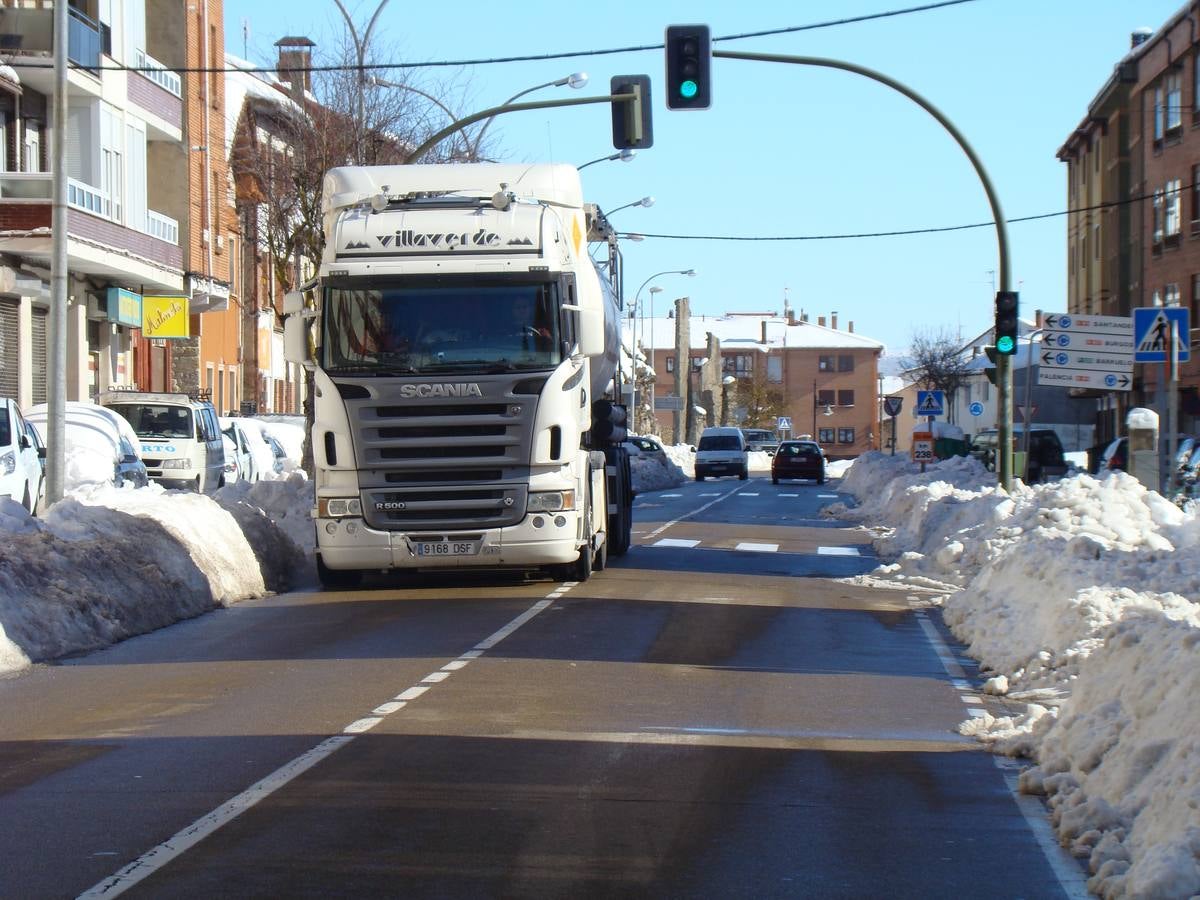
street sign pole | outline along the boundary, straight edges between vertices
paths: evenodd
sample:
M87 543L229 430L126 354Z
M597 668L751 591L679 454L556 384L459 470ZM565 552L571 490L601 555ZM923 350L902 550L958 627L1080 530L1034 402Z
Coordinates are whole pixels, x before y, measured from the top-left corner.
M1175 462L1178 449L1178 392L1180 335L1177 321L1172 321L1171 336L1170 377L1167 383L1167 458L1165 466L1160 466L1160 470L1165 474L1165 478L1160 480L1164 484L1163 491L1164 495L1169 497L1175 488L1175 477L1177 468Z

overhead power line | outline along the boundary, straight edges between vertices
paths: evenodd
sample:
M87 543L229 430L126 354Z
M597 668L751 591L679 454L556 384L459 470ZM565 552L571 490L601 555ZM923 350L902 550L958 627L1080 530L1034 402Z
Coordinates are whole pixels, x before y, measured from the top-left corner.
M502 57L418 62L354 63L301 66L287 66L286 71L309 72L324 72L461 67L606 56L624 53L662 50L664 46L662 42L613 48L584 50ZM821 22L714 37L713 42L727 42L750 38L789 34L914 14L979 1L975 0L940 0L938 2ZM250 74L274 74L279 71L276 67L201 66L197 67L171 67L170 71L177 73L206 73L244 72ZM106 63L95 66L71 64L70 68L92 71L105 70L144 72L159 71L158 67L132 66L119 63ZM15 68L50 68L50 65L35 64L17 57L7 59L7 64Z
M793 242L861 239L943 233L995 227L995 220L976 223L886 231L804 235L774 235L758 236L736 235L670 234L642 232L621 232L618 236L651 239L746 242ZM1107 209L1154 199L1154 193L1116 201L1111 201L1079 208L1005 219L1006 224L1016 224ZM1180 193L1191 190L1195 185L1185 185L1180 188Z

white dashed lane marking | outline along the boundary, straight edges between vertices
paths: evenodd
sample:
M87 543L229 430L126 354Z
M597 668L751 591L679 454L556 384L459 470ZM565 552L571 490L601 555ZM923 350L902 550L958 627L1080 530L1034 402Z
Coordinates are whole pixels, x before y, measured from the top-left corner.
M742 542L736 545L735 549L740 551L763 552L777 552L779 548L779 544L767 543Z
M655 542L652 546L658 547L679 548L693 548L700 544L700 540L673 539L661 538Z
M819 555L841 556L861 556L859 549L855 547L835 546L837 547L825 546L820 546L816 549Z

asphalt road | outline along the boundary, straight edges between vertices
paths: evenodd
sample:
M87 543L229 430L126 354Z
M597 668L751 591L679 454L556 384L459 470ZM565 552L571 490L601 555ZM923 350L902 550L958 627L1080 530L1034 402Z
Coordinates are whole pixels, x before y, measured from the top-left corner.
M483 578L376 584L359 592L295 594L247 603L0 683L0 897L144 896L149 897L1079 897L1079 869L1049 848L1040 804L1013 796L1014 772L955 730L973 709L985 708L974 670L932 613L910 602L909 593L837 581L875 568L867 535L819 515L837 497L836 484L773 484L761 477L693 483L637 498L634 548L586 583L563 588L549 581Z

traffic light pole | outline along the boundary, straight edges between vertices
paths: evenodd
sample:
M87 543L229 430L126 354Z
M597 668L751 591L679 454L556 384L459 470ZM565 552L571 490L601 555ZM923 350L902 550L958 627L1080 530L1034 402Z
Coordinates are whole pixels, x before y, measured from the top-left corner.
M981 161L967 140L948 118L926 99L900 82L873 70L847 62L825 58L714 50L712 57L834 68L858 74L884 84L911 99L931 115L951 134L970 161L985 190L994 218L998 244L1000 291L1010 291L1011 268L1007 230L999 198ZM1000 486L1007 490L1011 488L1013 471L1013 382L1010 356L1000 355L996 362L999 409L997 424L998 438L998 479Z

